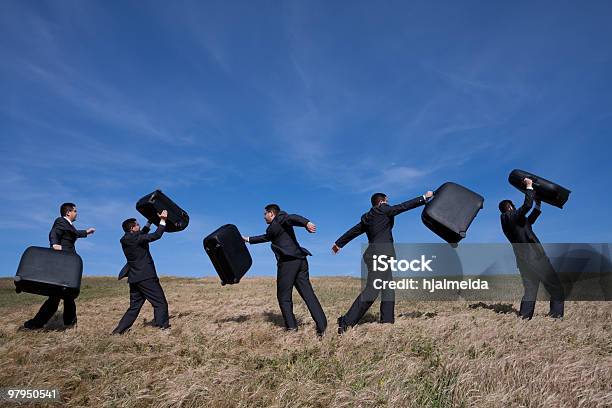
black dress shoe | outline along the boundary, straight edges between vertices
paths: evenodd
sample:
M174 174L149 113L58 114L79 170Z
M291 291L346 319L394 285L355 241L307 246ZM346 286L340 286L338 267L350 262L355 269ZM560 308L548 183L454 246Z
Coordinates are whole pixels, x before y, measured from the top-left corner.
M64 327L67 328L71 328L75 326L76 326L77 322L77 318L75 317L73 321L69 323L64 322Z
M32 320L29 320L23 323L23 329L30 330L39 330L43 328L45 326L37 324Z

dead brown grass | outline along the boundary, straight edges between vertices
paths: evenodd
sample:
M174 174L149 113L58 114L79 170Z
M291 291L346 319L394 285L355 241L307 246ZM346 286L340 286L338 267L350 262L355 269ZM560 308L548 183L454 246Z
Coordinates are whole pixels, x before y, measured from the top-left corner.
M108 336L128 305L128 286L108 278L86 279L82 298L78 299L79 321L77 329L30 332L17 331L20 324L35 312L41 300L10 295L6 289L13 285L8 279L0 282L2 325L0 329L0 386L59 387L66 406L125 407L328 407L368 407L372 406L427 407L473 406L484 407L612 407L612 304L600 302L569 303L564 322L544 318L546 304L538 304L536 319L525 323L513 315L496 312L508 311L507 305L470 308L466 302L398 302L396 325L363 324L340 337L335 334L335 319L347 309L359 289L359 281L346 278L312 279L331 324L325 339L316 339L314 325L297 293L295 311L302 324L298 333L284 333L275 296L275 284L272 278L253 278L231 287L221 287L216 279L185 279L167 278L162 280L170 305L172 330L163 332L144 324L152 319L152 308L146 305L132 331L122 337ZM376 321L376 303L366 321ZM49 327L62 328L57 315Z

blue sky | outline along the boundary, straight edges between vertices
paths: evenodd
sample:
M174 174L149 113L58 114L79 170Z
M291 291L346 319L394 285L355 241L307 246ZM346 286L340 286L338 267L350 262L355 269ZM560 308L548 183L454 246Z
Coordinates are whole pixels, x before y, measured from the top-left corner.
M299 231L300 242L315 254L310 260L311 274L359 274L359 238L334 257L329 246L369 208L369 195L384 190L393 202L409 199L450 180L461 183L485 196L485 205L464 242L503 242L496 203L503 198L522 199L506 181L509 170L520 167L558 182L574 191L564 210L546 206L536 231L545 242L612 242L609 216L612 130L612 3L608 2L327 2L323 1L167 2L3 1L0 7L0 189L4 198L4 216L0 218L0 275L13 276L23 249L30 245L48 245L47 233L62 201L74 201L79 206L79 227L96 226L96 234L77 243L87 274L116 275L124 261L119 242L122 219L138 215L133 206L139 197L160 187L192 215L187 231L167 235L151 247L160 274L198 276L215 275L202 246L202 238L222 224L235 223L246 236L263 233L262 207L275 201L288 211L303 214L319 226L317 235ZM420 221L420 209L398 217L394 233L397 242L440 242ZM255 263L250 274L275 275L275 261L268 245L250 246Z

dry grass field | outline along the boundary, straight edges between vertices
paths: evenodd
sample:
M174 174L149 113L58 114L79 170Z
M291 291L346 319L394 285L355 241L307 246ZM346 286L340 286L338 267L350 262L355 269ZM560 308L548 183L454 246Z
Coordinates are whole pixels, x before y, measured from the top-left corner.
M221 287L217 279L161 279L170 304L172 329L162 332L151 326L152 309L147 303L132 331L123 336L109 336L128 304L128 285L110 278L85 278L81 297L77 300L79 327L63 331L60 316L56 314L46 331L26 332L18 330L22 322L33 315L44 298L13 292L11 279L0 279L0 386L52 387L61 390L63 405L75 407L356 407L386 406L395 407L612 407L612 303L570 302L563 322L545 318L546 304L539 302L534 321L522 322L511 311L511 305L479 304L470 306L470 302L397 302L395 325L378 325L377 302L362 324L339 337L335 332L335 319L346 310L360 288L357 279L313 278L313 284L331 323L327 335L320 341L315 335L314 325L301 299L294 292L295 311L302 324L298 333L284 333L275 296L275 281L271 278L251 278L231 287Z

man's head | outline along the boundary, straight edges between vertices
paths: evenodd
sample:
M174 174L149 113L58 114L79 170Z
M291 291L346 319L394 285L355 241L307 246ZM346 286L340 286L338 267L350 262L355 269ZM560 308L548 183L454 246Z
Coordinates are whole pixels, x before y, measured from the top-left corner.
M280 207L276 204L267 204L269 205L265 206L264 213L264 218L267 224L270 224L276 216L280 211Z
M123 230L127 233L128 232L135 233L140 231L140 226L138 222L135 218L130 218L123 221L122 226Z
M371 196L371 203L373 207L376 207L383 203L387 203L387 195L383 193L376 193Z
M73 203L63 203L60 207L60 213L62 217L66 217L67 218L72 222L76 220L77 216L77 209L75 204Z
M502 200L499 204L499 209L501 213L505 213L510 211L514 211L515 209L515 207L512 201L505 199L507 200Z

